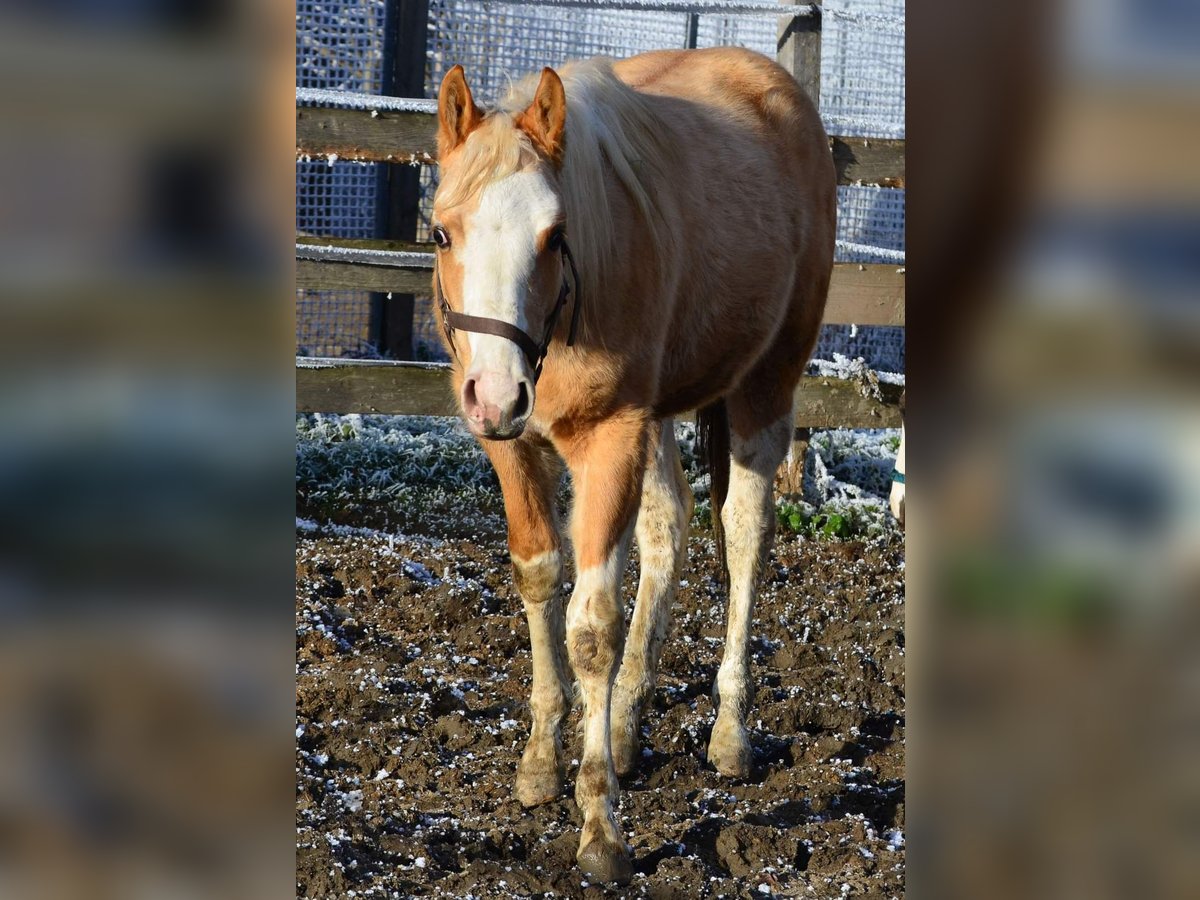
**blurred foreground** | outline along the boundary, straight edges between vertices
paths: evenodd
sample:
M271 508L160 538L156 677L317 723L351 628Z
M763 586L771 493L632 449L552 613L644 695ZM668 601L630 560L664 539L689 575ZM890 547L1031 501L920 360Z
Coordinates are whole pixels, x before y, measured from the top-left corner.
M1200 143L1200 18L1193 3L1091 3L930 6L938 21L925 33L925 15L910 6L910 160L932 191L911 191L911 335L908 425L910 744L910 885L916 895L1014 898L1189 897L1200 895L1200 655L1200 396L1200 177L1193 166ZM952 80L941 65L962 56ZM962 167L966 148L984 164ZM934 141L928 157L913 148Z
M294 440L291 258L293 173L291 7L262 4L78 4L7 8L0 23L0 108L8 117L0 150L0 345L3 349L0 586L0 835L0 896L290 896L294 891ZM1200 544L1200 410L1195 393L1200 332L1200 181L1195 170L1200 109L1196 4L1120 2L965 4L916 0L910 5L911 325L908 606L910 879L916 895L963 897L1200 896L1200 655L1196 655Z
M8 4L0 14L0 109L6 120L0 142L0 509L0 613L0 897L285 897L293 894L292 679L292 275L288 240L292 227L292 10L286 3L200 3Z

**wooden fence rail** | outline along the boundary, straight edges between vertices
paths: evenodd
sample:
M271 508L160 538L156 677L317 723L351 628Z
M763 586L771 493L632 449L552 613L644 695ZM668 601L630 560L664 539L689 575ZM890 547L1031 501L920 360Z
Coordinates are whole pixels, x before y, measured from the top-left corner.
M296 107L296 148L299 155L321 157L336 154L338 159L365 162L421 163L430 164L436 161L436 117L432 113L413 111L347 109L327 107ZM865 184L899 188L905 185L905 142L901 140L832 136L830 142L840 184Z
M428 295L430 290L433 244L380 240L315 238L301 235L297 240L297 287L315 290L359 290L401 294ZM824 321L828 324L852 324L876 326L903 326L905 322L904 288L905 276L903 267L892 265L845 263L835 265ZM396 251L414 255L399 265L381 260L372 261L304 258L304 247L338 247L361 251Z
M296 363L296 409L301 412L364 413L440 416L458 416L458 410L448 382L449 364L299 357ZM816 428L894 428L900 425L899 400L900 386L880 383L877 397L852 381L817 376L805 376L797 389L797 427Z

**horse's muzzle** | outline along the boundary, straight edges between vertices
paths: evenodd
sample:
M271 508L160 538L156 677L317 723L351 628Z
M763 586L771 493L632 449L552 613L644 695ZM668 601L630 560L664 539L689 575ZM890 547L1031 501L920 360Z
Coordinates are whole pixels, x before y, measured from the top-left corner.
M461 403L469 428L479 437L495 440L506 440L518 437L523 431L533 409L534 389L532 382L525 378L517 378L494 372L486 371L477 375L468 375L464 381L461 393Z

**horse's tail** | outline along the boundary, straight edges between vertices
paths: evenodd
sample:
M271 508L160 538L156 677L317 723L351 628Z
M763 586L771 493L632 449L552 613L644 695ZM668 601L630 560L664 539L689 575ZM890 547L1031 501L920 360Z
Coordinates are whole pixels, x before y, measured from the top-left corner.
M719 563L722 584L728 593L729 581L725 541L721 517L722 508L728 492L730 472L730 434L727 408L724 399L720 399L700 409L697 413L697 453L710 475L710 492L712 512L712 522Z

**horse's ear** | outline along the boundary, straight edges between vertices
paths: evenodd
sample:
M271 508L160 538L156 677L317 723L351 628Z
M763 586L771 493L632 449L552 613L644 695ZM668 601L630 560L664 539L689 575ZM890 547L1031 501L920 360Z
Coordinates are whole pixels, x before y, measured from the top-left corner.
M566 113L566 100L562 81L553 69L545 67L531 104L517 119L516 124L529 135L537 148L557 166L561 164L565 147L564 136Z
M454 149L460 145L482 120L482 113L475 103L461 65L455 65L445 76L440 88L438 102L439 129L437 138L439 158L443 159Z

